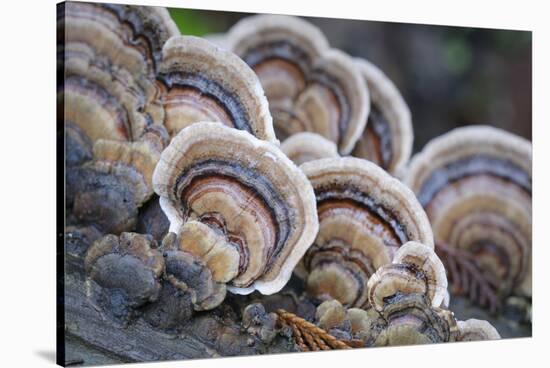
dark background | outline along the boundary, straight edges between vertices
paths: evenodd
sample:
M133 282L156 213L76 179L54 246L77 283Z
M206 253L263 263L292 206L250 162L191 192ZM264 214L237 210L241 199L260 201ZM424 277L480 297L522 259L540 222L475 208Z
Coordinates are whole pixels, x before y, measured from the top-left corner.
M412 112L414 135L414 152L420 150L428 140L455 127L474 124L490 124L532 140L532 32L424 25L356 20L303 17L322 29L332 46L341 49L351 55L365 58L377 65L390 77L402 93ZM178 9L168 9L183 34L202 36L206 34L225 32L238 20L251 14L231 12Z

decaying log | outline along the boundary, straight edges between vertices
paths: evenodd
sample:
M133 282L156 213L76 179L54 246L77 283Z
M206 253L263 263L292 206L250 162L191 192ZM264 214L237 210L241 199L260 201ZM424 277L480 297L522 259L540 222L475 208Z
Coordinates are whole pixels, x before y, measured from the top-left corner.
M228 356L291 352L298 350L290 336L279 335L268 344L248 333L241 327L239 315L227 305L223 305L213 311L197 313L184 325L172 330L155 329L141 317L122 328L115 326L97 310L86 295L86 286L83 270L74 264L68 269L73 272L67 272L65 276L65 340L78 341L80 356L73 351L66 355L66 364L77 365L93 365L98 359L89 359L102 352L113 360L124 362L138 362L205 358ZM85 352L89 346L90 353Z

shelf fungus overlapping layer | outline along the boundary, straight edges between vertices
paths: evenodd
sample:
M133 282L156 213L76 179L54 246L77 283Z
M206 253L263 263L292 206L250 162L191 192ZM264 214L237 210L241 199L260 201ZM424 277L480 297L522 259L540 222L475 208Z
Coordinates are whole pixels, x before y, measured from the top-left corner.
M400 287L394 288L388 283L385 287L385 293L394 291L395 296L389 297L380 311L371 308L367 309L347 308L336 300L326 301L318 306L315 318L316 324L332 335L347 342L356 347L369 347L407 345L461 341L489 340L500 339L499 334L491 324L486 321L478 320L458 321L448 309L433 306L428 296L416 292L412 290L408 291ZM426 247L434 255L433 250Z
M278 139L283 140L295 133L306 131L317 133L337 144L341 155L350 153L365 126L369 110L369 93L366 85L352 58L338 50L330 48L327 40L320 30L308 22L296 17L268 15L258 15L243 19L229 30L222 45L241 57L258 75L269 102L269 107L274 120L274 126Z
M250 67L234 54L218 47L204 39L191 36L179 36L169 39L163 49L163 58L157 78L158 93L156 97L156 103L162 106L165 112L164 124L171 136L175 135L182 129L196 122L203 121L216 121L237 129L244 130L260 139L277 143L267 102L259 80Z
M137 141L149 130L150 125L162 123L162 112L149 105L155 93L155 78L160 63L162 46L168 38L179 33L175 24L170 17L166 9L154 7L146 7L112 4L72 3L66 3L58 21L59 33L65 39L58 39L58 59L64 68L64 79L59 92L59 103L64 103L64 119L82 128L93 142L99 139L110 139L120 141Z
M369 303L373 311L377 311L378 317L372 312L363 313L362 322L363 329L362 336L367 345L379 346L419 344L457 341L468 338L466 329L461 327L464 323L456 320L453 313L445 307L447 280L445 270L443 265L432 247L416 242L411 241L402 246L396 253L391 263L383 266L371 277L368 283ZM492 339L499 338L498 333L494 334L488 333L483 336L481 332L476 335L477 339ZM482 327L489 332L496 332L492 326L486 321L479 321Z
M417 294L410 294L402 297L399 303L394 303L385 310L383 315L371 309L346 308L335 300L323 302L317 309L316 317L317 325L324 329L332 335L350 343L355 347L370 347L436 343L456 341L459 336L457 322L450 311L443 309L430 307L422 296Z
M413 138L411 115L410 111L401 94L393 83L378 67L364 59L356 59L356 64L367 84L370 94L370 101L371 105L367 123L364 131L354 148L352 155L358 157L368 159L394 175L401 176L410 157L412 148Z
M439 343L456 341L458 333L457 322L451 311L442 308L430 306L429 302L420 294L413 293L400 296L399 300L388 305L384 310L379 323L383 327L371 335L374 346L386 346L409 345Z
M133 229L136 222L137 210L153 193L151 178L153 170L168 139L168 135L162 124L164 112L153 101L156 91L155 80L161 57L162 46L167 39L179 33L166 9L112 4L68 3L63 6L58 19L58 67L62 69L63 80L58 84L58 107L62 111L60 124L78 128L79 139L72 135L72 144L67 147L67 156L78 155L85 147L78 147L79 143L92 145L92 156L83 156L86 160L68 170L67 175L68 198L67 204L80 222L95 225L105 232L119 233ZM76 128L67 128L76 133Z
M315 133L307 132L303 132L294 134L285 140L281 145L281 149L296 165L300 165L306 162L324 158L337 157L339 156L336 144L320 135Z
M92 146L91 141L82 129L76 125L66 122L65 127L67 132L66 157L69 158L66 175L66 204L72 214L78 222L96 226L104 232L117 234L134 229L137 221L138 208L150 198L153 193L152 182L152 174L160 155L163 143L154 140L122 141L99 139Z
M379 268L368 281L368 295L369 303L376 311L383 312L391 304L398 302L403 295L414 294L422 295L432 307L440 307L445 297L447 288L447 279L444 266L432 247L413 241L409 241L397 250L391 262Z
M313 190L304 174L273 144L258 139L246 132L213 122L203 122L186 127L176 135L163 153L153 176L154 189L160 197L160 205L170 221L170 230L178 235L181 240L179 248L201 258L211 270L216 282L227 284L230 291L241 294L247 294L255 290L268 294L277 292L287 283L295 266L313 241L318 229L317 215Z
M134 233L123 233L119 236L109 234L97 240L88 250L84 263L87 276L87 293L94 304L104 315L116 323L125 325L138 314L138 309L147 303L158 299L161 288L161 278L164 271L164 259L156 247L156 243L151 236Z
M309 293L321 299L335 298L347 306L363 307L367 302L367 280L381 266L390 263L397 249L406 242L414 240L433 248L432 232L426 215L411 191L404 185L376 165L366 160L350 157L346 158L330 158L308 162L300 166L312 184L316 195L319 221L319 232L314 244L307 252L298 273L305 277Z
M213 272L211 267L201 258L196 256L189 252L185 251L185 243L191 241L184 238L188 234L182 234L168 233L163 240L162 245L162 249L166 265L166 279L172 288L181 293L189 294L194 310L206 310L214 308L220 304L224 300L226 293L226 286L223 282L223 278Z
M500 335L496 329L488 322L484 320L473 319L469 319L465 321L458 321L457 325L458 325L459 334L456 341L470 341L489 340L493 340L500 339Z
M498 292L504 297L512 293L525 296L531 296L531 277L532 205L531 201L532 183L532 148L530 142L506 132L491 127L473 126L454 130L428 143L424 150L413 158L405 181L415 192L430 219L436 242L468 252L474 256L485 277L498 287Z

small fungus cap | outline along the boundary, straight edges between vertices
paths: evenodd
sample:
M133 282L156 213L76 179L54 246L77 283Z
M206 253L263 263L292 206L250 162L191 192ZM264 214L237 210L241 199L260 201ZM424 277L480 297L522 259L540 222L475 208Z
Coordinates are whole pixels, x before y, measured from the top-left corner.
M161 287L160 279L164 269L164 261L162 256L155 248L156 244L152 237L135 233L123 233L119 236L109 234L95 241L93 245L88 249L84 262L87 279L86 286L88 295L94 304L98 306L103 315L110 317L116 322L126 324L137 313L136 309L147 303L157 300Z
M374 346L385 346L408 345L425 344L455 341L457 333L457 324L452 312L438 308L431 307L424 296L417 294L407 294L395 299L383 312L383 318L386 322L384 327L375 339Z
M221 304L225 298L226 294L226 284L217 282L216 278L212 271L202 259L183 249L182 248L182 237L173 233L168 233L164 238L162 244L163 255L165 259L166 267L166 279L173 287L181 292L190 294L193 308L198 311L213 309Z
M491 340L496 340L501 338L498 332L488 321L475 319L469 319L465 321L458 321L457 323L459 331L458 341L468 341Z
M432 248L411 240L397 250L391 264L383 266L368 280L369 299L370 305L379 311L383 311L386 307L402 295L413 294L419 294L424 295L432 307L439 307L443 302L447 289L447 280L444 266Z
M301 132L292 135L281 144L281 149L296 165L300 165L306 162L323 158L338 157L338 151L335 143L318 134L309 132Z

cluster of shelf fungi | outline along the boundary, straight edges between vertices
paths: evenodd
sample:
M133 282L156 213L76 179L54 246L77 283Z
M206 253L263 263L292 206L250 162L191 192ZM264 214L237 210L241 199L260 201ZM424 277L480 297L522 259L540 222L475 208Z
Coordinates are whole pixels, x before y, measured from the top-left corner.
M499 332L486 320L457 321L449 302L464 295L493 315L498 315L513 302L525 323L530 324L531 276L531 142L488 126L462 127L434 139L412 158L413 127L409 110L396 87L376 66L330 47L323 33L305 20L295 17L263 15L246 17L224 34L203 38L181 35L165 8L67 2L58 6L59 124L64 133L66 164L66 204L64 302L67 364L90 364L113 361L143 361L494 339L500 338Z

